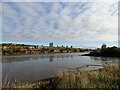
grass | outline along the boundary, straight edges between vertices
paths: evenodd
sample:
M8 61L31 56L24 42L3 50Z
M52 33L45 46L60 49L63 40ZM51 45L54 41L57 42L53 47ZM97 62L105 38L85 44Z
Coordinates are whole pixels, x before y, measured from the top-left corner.
M63 71L62 71L58 73L58 77L55 77L41 81L33 83L28 83L14 84L7 86L8 85L3 85L3 88L118 88L119 90L120 86L119 88L120 82L119 83L120 79L120 73L119 75L120 69L118 65L112 65L114 66L106 67L102 69L91 71L82 71L82 72L75 70L71 71L71 70L67 72Z
M74 71L70 71L67 73L66 73L62 76L62 80L60 84L57 86L60 88L119 88L119 86L120 82L119 84L120 79L118 78L119 76L118 77L120 70L120 68L117 66L113 66L109 67L106 67L106 68L94 71L86 71L82 72Z

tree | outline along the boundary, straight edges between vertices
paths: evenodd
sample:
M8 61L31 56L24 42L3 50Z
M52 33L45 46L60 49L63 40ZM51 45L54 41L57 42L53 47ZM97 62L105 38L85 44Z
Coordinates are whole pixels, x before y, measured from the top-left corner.
M108 45L104 44L101 46L101 49L105 49L107 46Z

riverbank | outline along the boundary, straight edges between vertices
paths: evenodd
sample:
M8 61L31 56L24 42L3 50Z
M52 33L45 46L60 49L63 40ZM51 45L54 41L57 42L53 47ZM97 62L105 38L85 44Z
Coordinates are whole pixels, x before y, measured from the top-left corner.
M7 57L12 56L24 56L37 55L42 55L49 54L47 55L54 54L67 54L72 53L70 54L75 53L83 53L84 56L84 53L90 53L87 51L83 51L85 52L66 52L60 53L62 52L56 53L53 52L49 53L40 53L28 54L10 54L6 55L2 54L0 55L5 57L9 56ZM80 54L79 56L81 56Z
M118 47L112 46L114 47L103 47L105 48L101 47L101 49L97 49L93 51L90 52L90 53L82 55L83 56L94 56L101 57L99 56L104 57L120 57L120 48Z
M66 72L62 71L58 73L58 77L55 77L47 79L44 80L31 83L25 83L17 84L17 83L10 85L3 85L3 88L119 88L120 83L119 82L120 80L119 75L120 69L118 65L111 65L113 66L106 67L102 69L89 71L76 71L78 70L70 71Z
M4 44L0 44L2 48L1 51L2 49L2 55L16 55L31 54L42 54L46 53L44 54L49 53L68 53L81 52L90 51L90 49L78 48L71 46L72 47L65 46L61 45L63 46L45 46L41 45L43 46L35 45L30 45L18 44L6 43L2 43Z
M101 57L120 57L120 54L114 54L116 55L112 54L106 54L108 53L104 54L93 52L89 52L91 53L80 55L83 56L88 56Z

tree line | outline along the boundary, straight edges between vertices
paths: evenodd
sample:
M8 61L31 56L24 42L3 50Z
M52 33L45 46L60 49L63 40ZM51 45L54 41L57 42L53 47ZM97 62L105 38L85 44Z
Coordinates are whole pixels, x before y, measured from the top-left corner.
M77 52L81 52L90 51L90 49L77 48L73 48L73 46L67 47L69 46L62 46L64 45L60 46L55 46L51 47L47 46L40 45L42 46L38 45L33 45L19 44L7 43L3 43L1 44L2 50L2 54L5 55L20 54L33 54L48 53L68 53Z
M115 46L109 47L108 48L106 44L104 44L100 47L102 48L97 48L96 50L92 51L88 54L86 54L84 55L91 56L105 56L116 57L120 57L120 48Z

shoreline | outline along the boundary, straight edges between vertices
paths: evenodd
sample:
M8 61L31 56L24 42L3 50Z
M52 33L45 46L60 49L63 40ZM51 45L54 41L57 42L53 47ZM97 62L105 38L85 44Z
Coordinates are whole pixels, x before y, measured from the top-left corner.
M10 85L3 85L3 88L60 88L58 87L62 85L60 84L64 84L66 81L66 83L70 81L66 78L68 78L68 76L70 76L69 78L71 78L70 80L71 83L75 81L73 80L72 79L74 79L74 77L81 78L81 79L80 80L80 82L84 82L82 81L81 80L82 79L87 78L89 78L89 76L93 78L93 79L99 77L95 75L99 75L100 73L100 76L99 76L103 81L107 79L109 83L106 84L110 84L110 83L113 77L114 78L118 81L118 76L116 76L120 73L118 72L120 69L119 67L116 63L115 65L111 65L104 68L103 68L96 70L85 71L79 72L77 70L66 72L61 72L58 76L52 77L46 79L34 81L32 82L28 82L16 84L13 84L9 86ZM107 78L109 76L112 78ZM85 87L83 86L85 85L81 86L81 87ZM70 86L67 86L64 88L68 87ZM88 84L90 84L89 81ZM117 85L114 86L117 87ZM95 84L98 82L94 83ZM88 88L87 85L86 87ZM105 84L104 82L103 84Z
M69 52L67 53L43 53L35 54L37 53L33 54L16 54L4 55L2 54L1 56L5 57L10 56L24 56L37 55L42 55L49 54L47 55L54 54L70 54L75 53L73 54L78 53L87 53L85 52Z
M84 54L80 56L88 56L101 57L120 57L120 55L108 54L104 55L100 54L94 54L94 55L89 53L88 54Z

